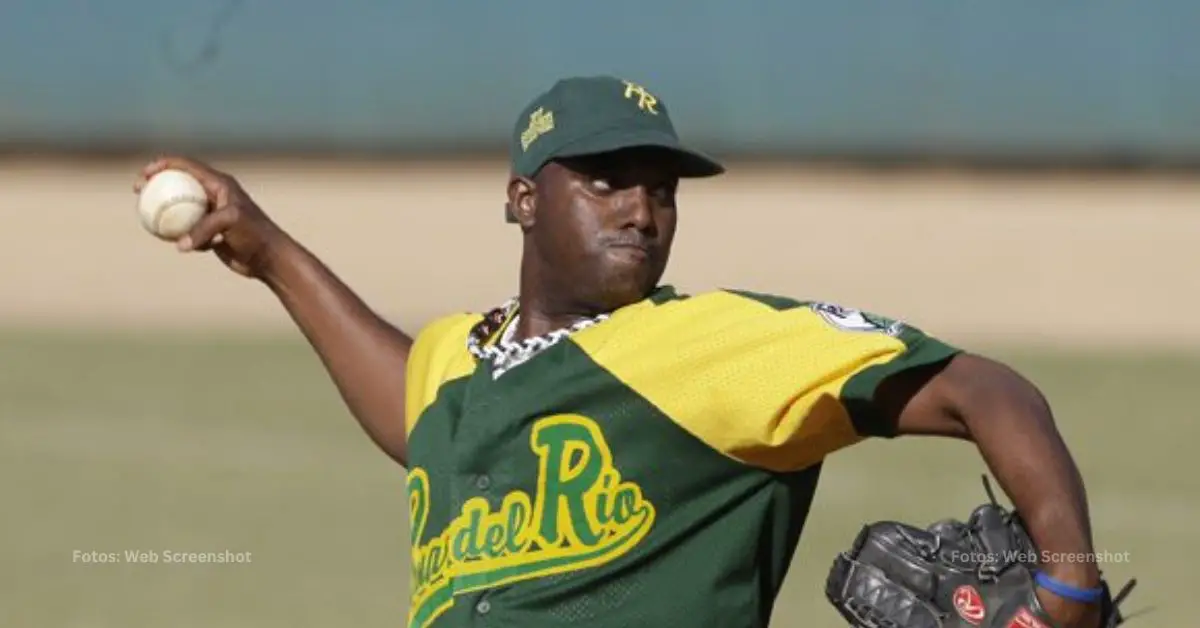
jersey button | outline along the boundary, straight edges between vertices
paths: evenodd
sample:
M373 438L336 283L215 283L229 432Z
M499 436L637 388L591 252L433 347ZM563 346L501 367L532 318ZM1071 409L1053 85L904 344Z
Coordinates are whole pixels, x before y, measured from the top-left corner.
M481 491L485 491L489 489L491 485L491 481L488 475L484 474L477 477L475 482L476 488Z
M486 599L482 599L477 603L476 608L477 613L482 615L490 612L491 608L490 602Z

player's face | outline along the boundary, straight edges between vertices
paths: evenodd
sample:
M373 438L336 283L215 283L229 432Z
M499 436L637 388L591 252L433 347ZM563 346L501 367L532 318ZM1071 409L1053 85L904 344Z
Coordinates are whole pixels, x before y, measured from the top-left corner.
M552 272L556 290L570 290L570 299L599 309L610 310L641 300L656 286L666 267L676 228L676 191L679 182L669 154L648 149L631 149L613 153L565 160L547 165L537 179L537 221L532 233L543 264Z

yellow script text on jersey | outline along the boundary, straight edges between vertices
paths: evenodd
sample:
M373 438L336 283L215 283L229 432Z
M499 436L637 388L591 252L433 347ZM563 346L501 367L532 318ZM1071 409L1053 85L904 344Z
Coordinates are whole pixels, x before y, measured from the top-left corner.
M508 493L494 512L485 498L472 498L464 503L459 514L438 535L423 543L431 499L429 478L422 468L413 469L408 478L412 540L412 561L410 626L424 626L453 605L454 595L540 577L583 569L607 563L627 553L643 539L655 522L655 509L638 485L624 480L613 464L612 453L597 423L580 415L558 415L539 420L532 429L530 446L539 463L535 495L518 490Z

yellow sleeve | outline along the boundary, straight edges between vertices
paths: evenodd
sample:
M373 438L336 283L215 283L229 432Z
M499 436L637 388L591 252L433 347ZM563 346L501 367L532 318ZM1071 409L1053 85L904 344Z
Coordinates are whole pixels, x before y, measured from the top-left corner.
M415 339L409 355L405 377L406 405L405 412L406 434L410 435L422 414L436 399L440 389L445 383L470 375L476 363L466 347L466 339L470 330L482 317L475 314L455 314L437 319L422 329Z
M870 436L889 436L872 411L871 400L879 383L890 374L948 359L959 351L905 324L832 304L808 303L746 292L718 291L649 307L628 323L611 329L612 338L591 337L592 357L684 429L716 449L742 462L776 471L800 470L820 461L829 454Z

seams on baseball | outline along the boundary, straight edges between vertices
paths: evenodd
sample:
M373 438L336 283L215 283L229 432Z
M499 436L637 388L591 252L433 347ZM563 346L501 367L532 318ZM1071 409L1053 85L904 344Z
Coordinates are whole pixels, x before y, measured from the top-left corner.
M186 234L206 214L208 202L202 186L193 176L181 171L168 170L160 173L151 178L143 189L139 199L138 207L142 225L150 233L164 240L175 240Z

